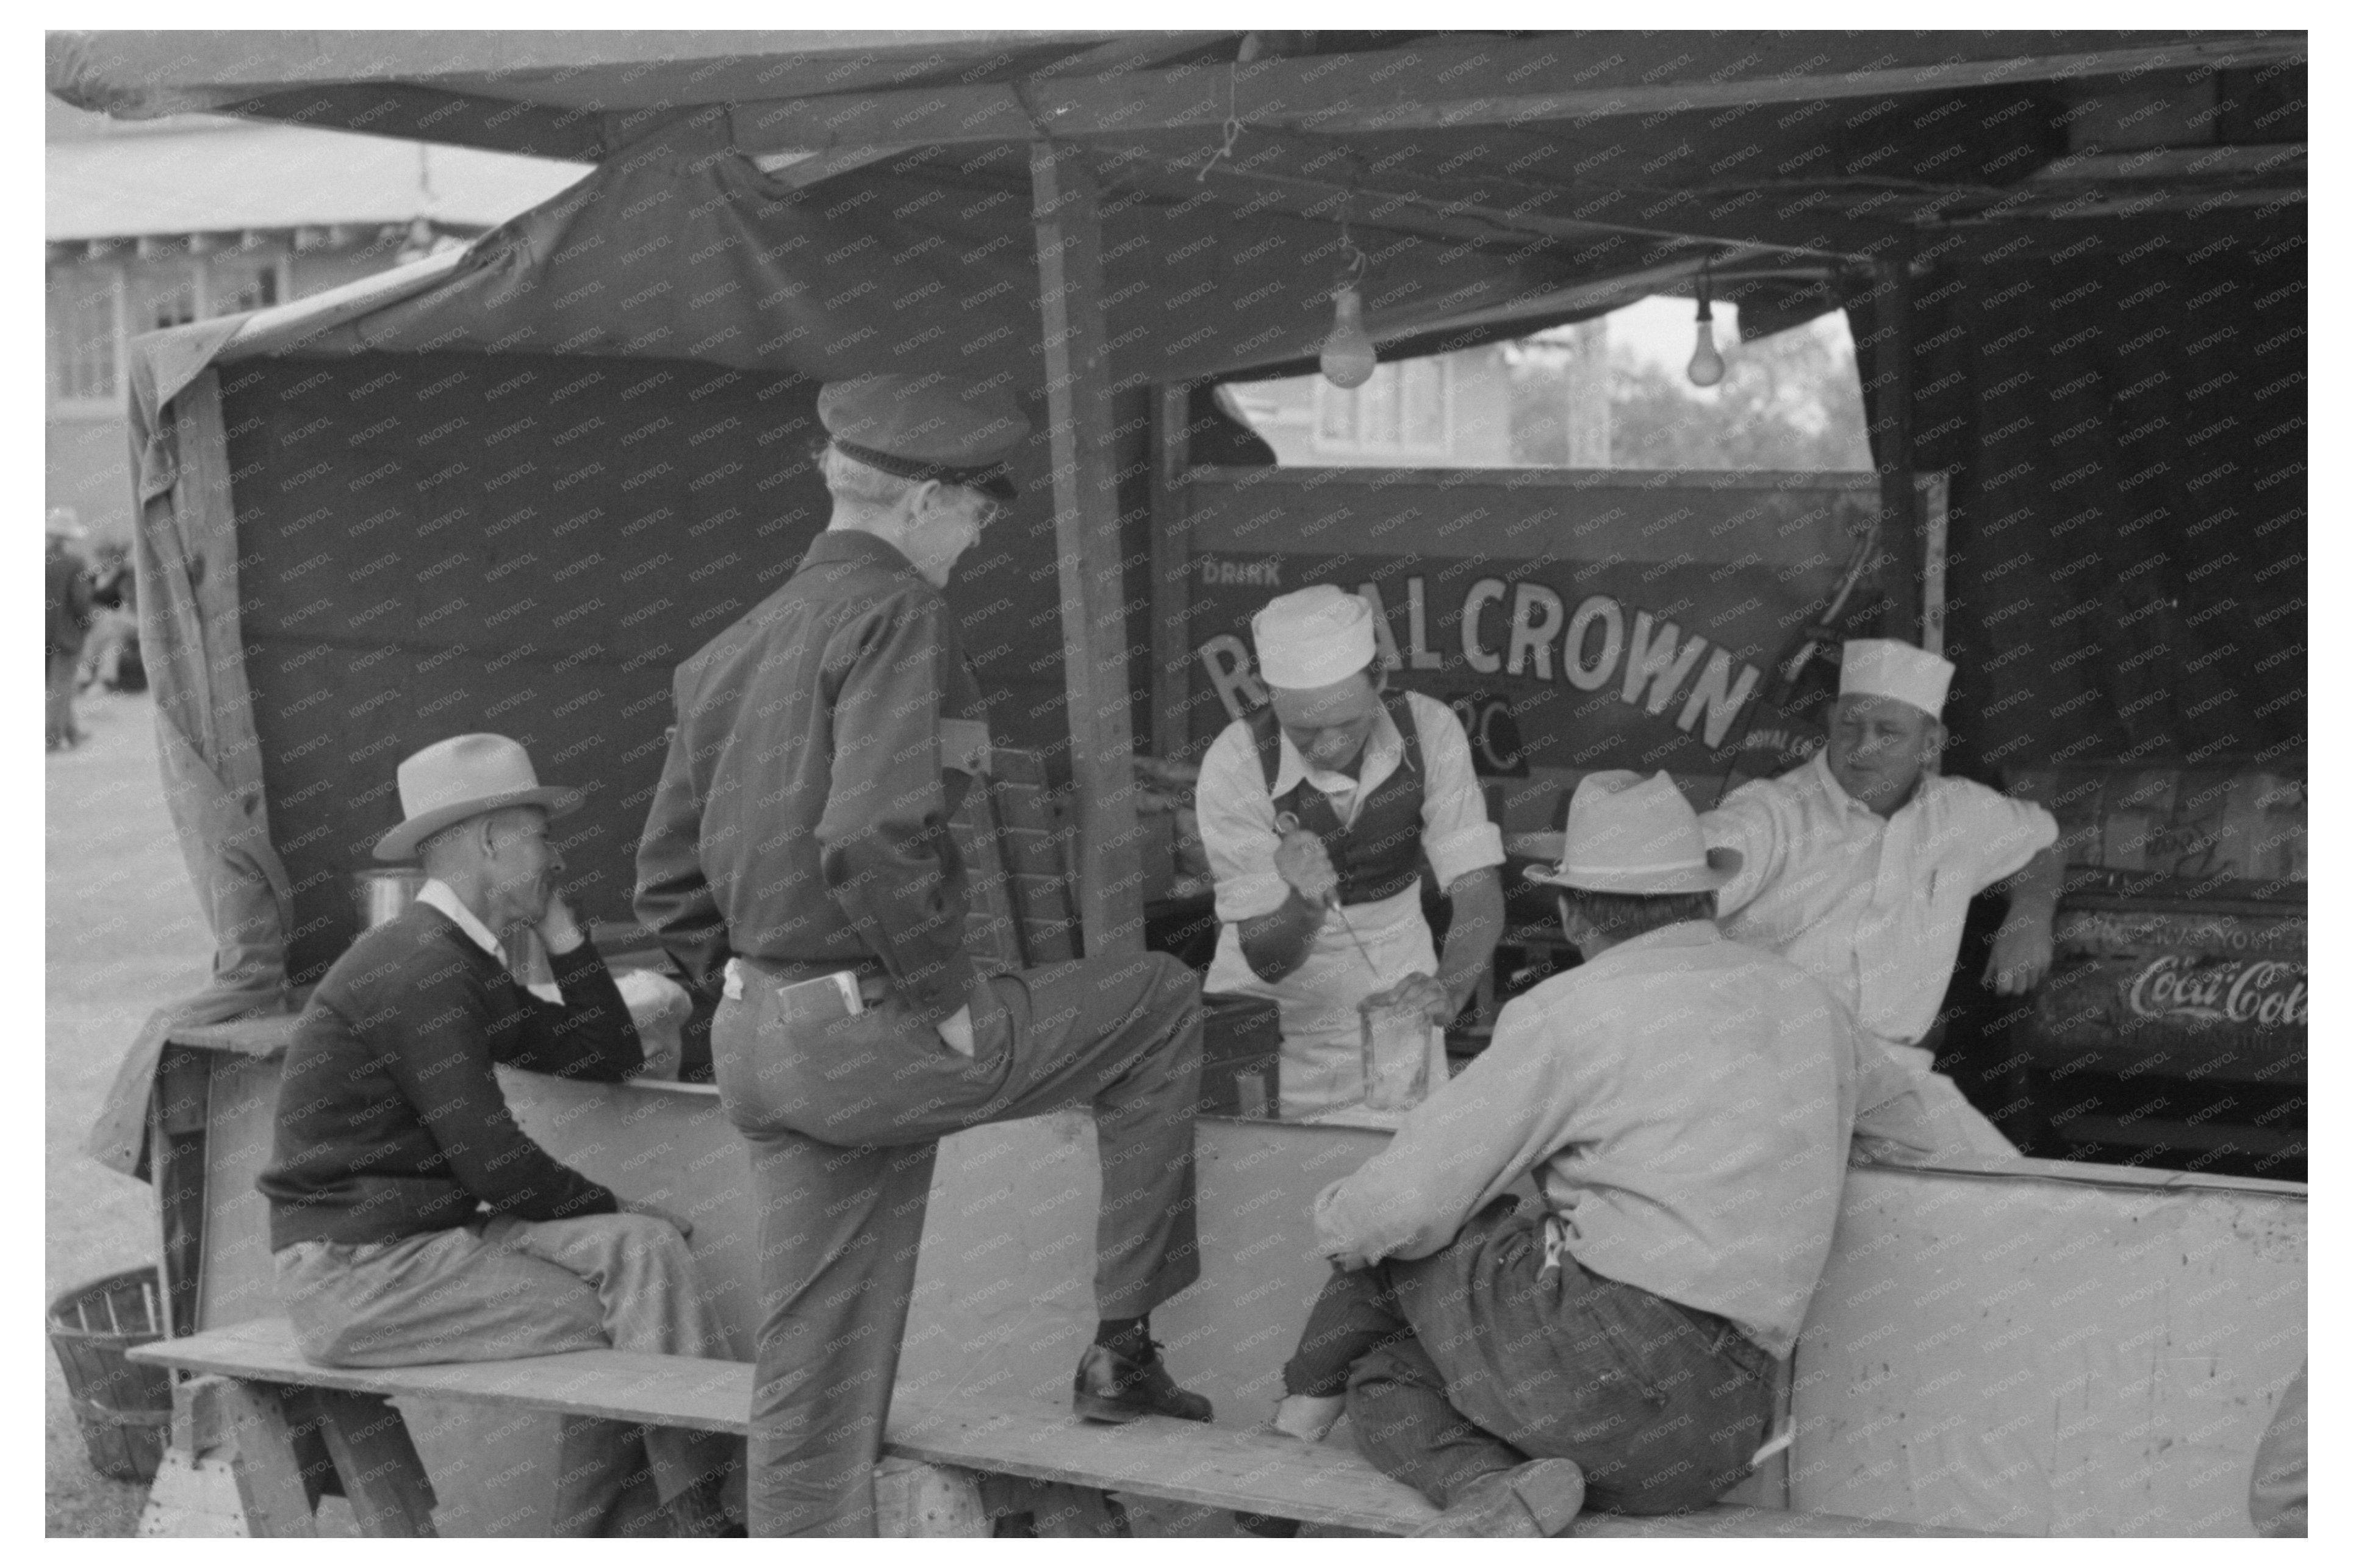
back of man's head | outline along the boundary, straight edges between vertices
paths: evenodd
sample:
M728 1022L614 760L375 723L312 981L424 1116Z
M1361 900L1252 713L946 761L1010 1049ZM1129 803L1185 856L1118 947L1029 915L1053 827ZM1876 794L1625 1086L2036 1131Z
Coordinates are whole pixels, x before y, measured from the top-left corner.
M1716 895L1714 891L1666 894L1629 894L1599 892L1581 888L1565 887L1558 889L1565 915L1574 915L1606 942L1614 945L1667 926L1695 920L1714 920L1716 911Z

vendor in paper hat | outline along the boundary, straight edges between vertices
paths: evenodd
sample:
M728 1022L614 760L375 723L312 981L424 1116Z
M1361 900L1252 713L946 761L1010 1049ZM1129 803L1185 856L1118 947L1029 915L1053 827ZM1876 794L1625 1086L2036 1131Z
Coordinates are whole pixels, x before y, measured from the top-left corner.
M2052 964L2052 920L2064 868L2054 818L2042 807L1934 771L1946 735L1939 717L1956 666L1941 657L1899 640L1866 639L1846 642L1824 749L1810 761L1778 778L1742 786L1703 819L1708 843L1740 851L1744 866L1719 895L1719 914L1728 936L1771 949L1820 978L1854 1009L1863 1027L1910 1073L1938 1119L1938 1152L2015 1157L2017 1150L1934 1065L1942 1009L1970 899L1994 884L2007 884L2010 906L1984 978L2001 995L2021 995L2038 984Z
M1269 704L1229 726L1205 756L1196 800L1222 930L1206 989L1265 995L1279 1004L1283 1035L1280 1087L1282 1114L1298 1118L1363 1098L1361 1005L1419 1005L1433 1024L1433 1066L1442 1069L1442 1026L1460 1012L1488 966L1503 924L1501 835L1488 820L1463 728L1449 706L1419 694L1389 690L1368 603L1335 586L1320 585L1274 598L1252 618L1252 635ZM1420 884L1425 865L1452 905L1442 962L1420 908Z

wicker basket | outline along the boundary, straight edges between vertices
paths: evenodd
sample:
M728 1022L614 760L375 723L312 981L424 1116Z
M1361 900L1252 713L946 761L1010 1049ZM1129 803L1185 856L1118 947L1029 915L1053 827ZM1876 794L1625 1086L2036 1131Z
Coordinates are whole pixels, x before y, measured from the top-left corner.
M72 1289L50 1303L47 1312L49 1340L59 1362L93 1467L111 1478L152 1482L160 1464L172 1416L172 1382L167 1369L130 1362L124 1353L133 1346L163 1337L159 1276L152 1266L113 1275Z

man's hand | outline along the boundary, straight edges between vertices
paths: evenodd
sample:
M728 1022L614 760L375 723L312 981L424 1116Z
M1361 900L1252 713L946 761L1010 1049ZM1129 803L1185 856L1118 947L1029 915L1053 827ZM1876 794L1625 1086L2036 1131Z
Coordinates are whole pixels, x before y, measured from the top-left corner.
M2050 917L2012 913L2004 922L1994 941L1983 979L2000 996L2024 995L2042 982L2053 964L2053 941Z
M649 1200L641 1199L621 1199L618 1204L620 1212L643 1215L661 1220L672 1225L683 1239L691 1239L693 1233L693 1224L689 1219L672 1210Z
M561 894L551 890L544 910L533 927L550 955L566 953L577 948L586 937Z
M1339 879L1320 837L1303 827L1283 834L1274 855L1275 869L1282 878L1308 903L1320 906L1337 887Z
M944 1044L963 1056L972 1059L976 1051L969 1004L936 1025L936 1031Z
M1441 1026L1451 1021L1458 1010L1445 986L1431 977L1418 970L1409 973L1405 980L1388 990L1365 998L1359 1008L1369 1009L1376 1007L1421 1008L1432 1024Z

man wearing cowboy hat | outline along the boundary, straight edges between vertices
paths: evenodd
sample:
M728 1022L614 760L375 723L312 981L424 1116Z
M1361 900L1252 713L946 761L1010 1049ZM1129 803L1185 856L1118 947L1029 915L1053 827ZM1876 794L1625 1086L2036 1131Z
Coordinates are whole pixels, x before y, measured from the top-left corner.
M1771 1417L1775 1363L1789 1355L1831 1245L1856 1097L1857 1047L1846 1009L1796 966L1723 938L1711 916L1732 857L1704 848L1694 814L1667 776L1604 771L1584 779L1572 798L1559 865L1529 874L1556 890L1563 927L1586 961L1505 1005L1488 1050L1409 1115L1388 1149L1318 1196L1314 1215L1321 1249L1337 1266L1284 1377L1295 1405L1321 1400L1326 1426L1344 1402L1362 1452L1443 1510L1425 1535L1559 1535L1583 1508L1650 1514L1705 1507L1746 1473ZM1516 1212L1506 1190L1532 1173L1541 1202Z
M1940 657L1897 640L1868 639L1847 642L1825 747L1812 760L1778 778L1744 784L1702 820L1708 843L1739 852L1743 867L1718 896L1727 936L1777 952L1823 980L1856 1014L1863 1029L1913 1085L1936 1128L1936 1154L2015 1159L2018 1150L1935 1068L1931 1040L1952 974L1970 900L1989 886L2008 883L2009 914L1995 940L1984 979L2001 995L2022 995L2039 983L2052 961L2052 923L2065 865L2053 817L2041 807L1930 770L1946 737L1938 717L1956 666Z
M1367 602L1333 585L1319 585L1274 598L1251 619L1260 674L1269 689L1270 704L1228 727L1204 758L1195 799L1222 928L1206 989L1268 996L1278 1003L1282 1034L1279 1085L1283 1115L1304 1116L1364 1098L1360 1007L1388 1003L1421 1007L1437 1027L1453 1019L1485 972L1504 925L1501 836L1487 817L1461 724L1442 702L1388 687ZM1445 954L1440 962L1420 907L1420 875L1426 863L1452 905Z
M695 978L724 984L712 1038L723 1108L750 1144L762 1242L750 1487L754 1534L872 1535L874 1476L913 1283L937 1139L967 1128L1080 1106L1094 1113L1103 1177L1094 1284L1099 1325L1074 1376L1073 1406L1087 1420L1124 1423L1152 1413L1208 1421L1210 1402L1175 1386L1149 1335L1148 1312L1197 1278L1192 1163L1201 1028L1198 983L1178 961L1156 953L986 974L965 950L966 874L947 825L987 757L987 713L942 591L956 562L1014 492L1005 461L1029 429L1009 397L906 376L828 384L818 397L832 516L790 579L677 670L677 727L639 848L637 911Z
M724 1330L710 1311L686 1243L687 1224L649 1202L630 1202L557 1161L518 1128L493 1073L494 1064L610 1083L642 1065L639 1040L612 978L554 884L564 860L545 838L546 821L580 805L578 790L540 786L523 747L501 736L476 734L448 738L410 756L396 770L403 820L374 849L379 861L421 860L428 878L409 910L361 936L322 979L297 1023L279 1089L272 1158L256 1183L268 1199L277 1282L304 1355L322 1365L366 1367L512 1358L607 1347L653 1353L729 1356ZM724 1528L723 1496L741 1480L732 1438L672 1430L571 1420L558 1448L553 1534L712 1533ZM560 1001L538 998L510 973L494 931L529 924L547 949Z

